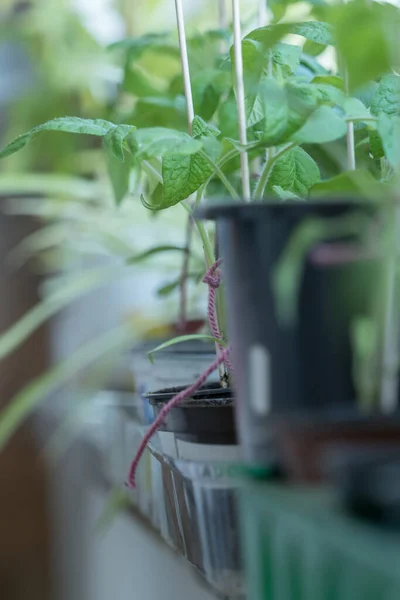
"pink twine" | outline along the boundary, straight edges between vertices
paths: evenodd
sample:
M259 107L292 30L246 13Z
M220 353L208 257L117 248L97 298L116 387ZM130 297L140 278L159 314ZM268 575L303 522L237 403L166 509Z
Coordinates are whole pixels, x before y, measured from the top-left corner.
M209 285L208 315L210 327L213 337L220 341L219 348L219 354L215 360L205 372L190 386L176 395L164 406L155 420L143 438L131 465L128 476L127 485L131 488L135 488L135 480L137 468L148 443L156 432L165 419L171 409L177 406L184 400L188 398L204 384L211 373L217 369L220 364L225 363L229 370L233 371L232 365L229 359L229 353L230 349L222 347L222 339L217 322L216 311L216 292L220 284L221 279L221 275L218 269L222 261L219 258L206 273L202 281Z
M184 400L188 398L202 386L212 372L216 370L221 363L225 361L230 349L225 347L222 352L208 368L191 386L175 395L162 409L157 417L143 438L135 456L133 460L129 471L127 485L131 488L135 488L135 478L138 465L149 441L156 432L165 419L171 409L179 405Z
M221 281L221 274L218 267L222 264L222 259L218 259L209 269L206 273L203 279L204 283L208 284L209 288L208 311L208 318L211 332L214 338L222 341L222 339L218 325L216 313L216 293ZM233 372L233 366L228 356L227 356L224 362L229 371ZM223 349L222 344L217 344L221 353Z

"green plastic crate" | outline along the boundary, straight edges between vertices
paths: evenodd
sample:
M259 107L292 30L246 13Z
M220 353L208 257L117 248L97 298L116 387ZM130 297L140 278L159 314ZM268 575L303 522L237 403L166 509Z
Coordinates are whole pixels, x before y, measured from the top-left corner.
M248 600L400 600L400 535L352 518L344 513L337 504L333 494L327 490L303 490L257 482L250 482L241 490L240 499L243 556L246 572Z

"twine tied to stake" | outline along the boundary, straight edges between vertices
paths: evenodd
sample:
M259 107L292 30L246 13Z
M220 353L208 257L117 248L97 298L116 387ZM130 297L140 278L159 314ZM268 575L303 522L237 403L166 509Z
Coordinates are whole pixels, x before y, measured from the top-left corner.
M213 373L223 362L232 372L232 367L229 357L230 347L225 348L219 343L219 353L214 361L198 378L194 383L174 396L162 409L146 433L142 440L130 467L127 480L127 486L134 489L136 485L135 479L138 466L144 452L148 443L161 425L170 411L192 395L204 384L211 373ZM216 312L216 292L220 284L221 278L219 267L222 261L219 259L210 267L203 278L203 282L209 285L208 316L211 331L213 336L218 340L222 340L217 321Z

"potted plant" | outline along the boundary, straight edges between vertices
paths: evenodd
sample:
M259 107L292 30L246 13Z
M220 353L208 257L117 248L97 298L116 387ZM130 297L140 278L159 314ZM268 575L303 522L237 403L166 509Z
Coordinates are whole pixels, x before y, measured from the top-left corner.
M92 135L103 138L105 151L120 182L127 180L125 174L133 168L145 176L145 204L159 211L179 203L192 213L193 205L186 200L192 194L196 194L194 205L201 204L207 188L214 178L218 178L217 195L221 195L221 185L236 202L242 197L262 201L267 191L285 203L278 211L302 213L298 199L335 193L365 195L390 193L392 174L396 159L395 149L392 142L394 133L391 99L398 84L397 75L390 75L390 56L387 52L375 70L365 69L365 75L360 76L361 57L358 63L351 54L344 33L355 10L364 10L364 6L323 9L325 21L310 21L303 23L279 23L256 29L240 40L240 16L233 2L236 44L210 75L205 87L213 92L213 103L205 102L208 121L195 115L190 103L190 81L184 32L180 18L180 39L188 111L191 133L187 134L178 129L154 127L137 128L129 124L116 124L103 120L90 120L68 117L53 120L19 137L2 151L1 156L5 157L24 147L32 137L46 130L55 130ZM361 164L371 162L370 170L350 170L321 183L318 165L304 147L317 156L320 148L338 140L351 139L351 124L357 125L361 143L358 150ZM301 37L322 47L337 44L340 59L345 62L349 89L343 76L333 74L305 54L301 62L301 47L279 41L287 34ZM196 229L203 242L207 267L215 264L215 253L207 230L202 223L196 221ZM374 4L366 13L378 16L382 24L386 24L392 14L397 16L397 9ZM217 315L223 339L226 334L222 294L219 290L216 302ZM265 158L260 172L253 175L256 180L252 194L247 164L256 165L258 157ZM365 151L366 143L376 155L383 154L382 173ZM305 214L319 214L324 212L323 204L306 203ZM377 80L372 98L366 100L362 87L370 83ZM349 165L354 166L354 151L350 143L347 150L343 140L342 149L349 154ZM239 141L233 137L238 121L240 126ZM349 224L345 222L342 235L349 235ZM262 211L267 212L274 209L266 204ZM252 209L238 206L235 210L244 211ZM231 79L231 67L237 75Z
M229 320L226 327L224 294L217 275L221 266L207 225L197 219L193 229L203 243L210 295L209 310L212 336L218 347L218 355L210 369L226 363L221 375L222 394L232 375L237 393L237 421L246 458L267 466L274 457L273 428L285 415L326 408L332 397L324 401L323 378L311 372L312 360L304 360L307 336L311 336L312 350L322 348L321 368L334 365L334 395L354 406L355 392L351 377L352 357L349 348L349 330L352 325L360 358L361 392L366 391L365 364L386 348L393 315L388 293L376 300L381 311L372 319L363 297L356 296L350 311L346 303L355 280L367 271L365 291L371 291L371 267L382 259L385 263L385 285L373 286L379 291L393 288L393 267L396 263L393 243L394 203L381 209L375 200L394 197L399 156L397 136L399 128L398 105L399 76L391 71L393 61L386 35L387 27L398 22L399 11L394 6L356 2L341 6L315 7L310 21L290 23L284 21L257 28L241 38L238 2L233 0L234 44L202 82L205 113L197 116L190 103L191 86L181 6L177 1L189 133L184 132L181 120L176 127L136 127L136 123L115 124L110 121L61 118L37 127L8 145L0 155L6 156L22 148L34 136L47 129L101 136L114 180L122 186L124 197L130 172L139 176L145 206L158 212L179 204L191 215L198 214L219 219L217 247L223 259ZM178 428L180 413L221 408L211 392L204 402L201 387L210 371L177 395L170 391L169 403L161 406L159 396L154 399L160 413L143 440L131 472L133 484L136 467L150 437L168 417L171 429ZM309 54L328 47L335 48L343 68L332 72ZM360 52L354 52L353 23L362 18L367 24ZM228 330L233 349L234 374L229 373ZM334 297L329 316L338 327L329 329L325 304ZM306 41L303 47L288 42L285 35ZM191 436L194 431L180 428L178 436ZM381 335L382 315L386 316L386 334ZM233 202L215 203L223 196L230 196ZM318 382L317 390L306 387ZM158 37L147 42L160 44ZM155 106L166 104L159 98ZM318 291L320 303L314 301Z

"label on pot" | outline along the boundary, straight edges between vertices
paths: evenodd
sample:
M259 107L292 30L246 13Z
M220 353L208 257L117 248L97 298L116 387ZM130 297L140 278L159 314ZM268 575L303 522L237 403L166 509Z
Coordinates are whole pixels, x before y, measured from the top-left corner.
M271 378L270 355L266 347L261 344L255 344L250 349L248 356L248 374L249 378L248 382L250 403L253 411L259 416L267 416L271 409L270 378Z

